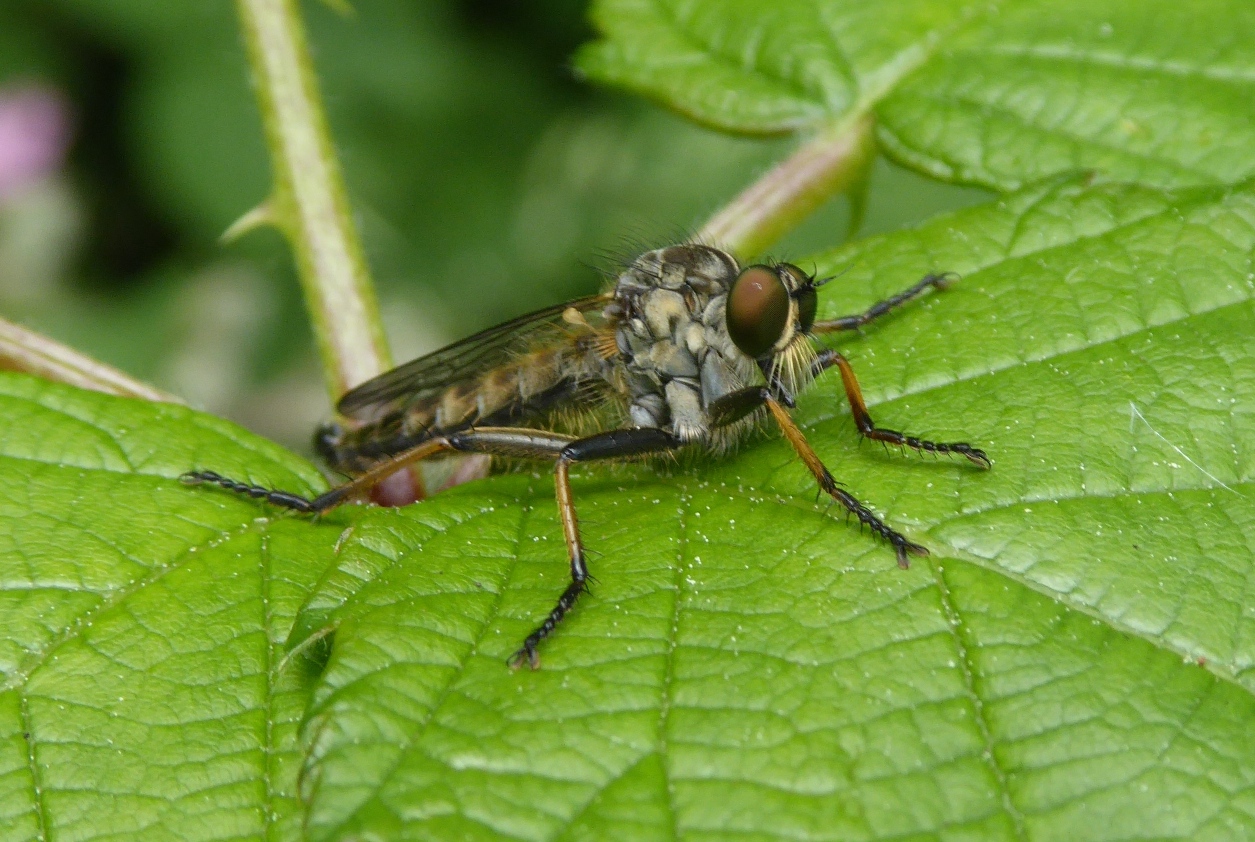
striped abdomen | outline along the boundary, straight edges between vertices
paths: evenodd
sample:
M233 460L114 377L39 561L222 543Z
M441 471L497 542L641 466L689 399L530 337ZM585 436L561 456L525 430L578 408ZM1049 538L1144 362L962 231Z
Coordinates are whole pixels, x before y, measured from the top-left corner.
M362 473L373 465L412 448L436 436L464 430L472 426L517 426L551 413L560 406L589 400L589 392L602 392L605 360L573 344L533 351L477 377L454 383L441 391L416 398L403 407L354 429L345 429L335 423L322 426L315 435L314 448L332 469L350 474Z

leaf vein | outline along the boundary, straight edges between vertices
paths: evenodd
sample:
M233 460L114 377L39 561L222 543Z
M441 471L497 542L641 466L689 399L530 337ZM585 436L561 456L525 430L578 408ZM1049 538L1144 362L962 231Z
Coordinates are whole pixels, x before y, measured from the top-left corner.
M1003 809L1012 821L1016 838L1024 842L1027 838L1023 815L1014 803L1006 772L997 758L995 741L984 712L984 702L977 689L974 674L974 666L962 635L963 620L952 598L949 586L945 579L944 570L939 562L931 562L945 618L958 658L958 665L979 734L984 745L983 758L996 780Z
M345 829L353 819L362 813L368 803L381 800L379 794L400 769L403 762L410 750L418 748L445 701L453 694L456 681L463 674L465 663L476 653L485 633L499 613L502 600L518 564L529 514L535 498L534 484L528 482L527 495L522 506L518 530L509 568L504 572L503 585L494 595L494 601L466 651L460 667L448 670L448 678L423 721L402 741L384 773L377 778L372 787L372 793L327 830L327 836L333 836ZM463 818L478 823L483 823L464 810L459 813ZM315 759L310 755L306 762L311 762Z

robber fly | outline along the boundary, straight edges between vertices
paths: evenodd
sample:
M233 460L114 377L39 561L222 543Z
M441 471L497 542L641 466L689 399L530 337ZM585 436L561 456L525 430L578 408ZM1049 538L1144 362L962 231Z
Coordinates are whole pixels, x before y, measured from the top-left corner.
M232 480L207 470L184 474L187 483L210 483L304 513L320 513L363 495L387 476L416 461L454 452L555 462L556 495L570 567L570 582L548 615L508 660L511 667L539 665L538 648L576 603L589 577L568 473L573 463L662 455L691 446L720 452L763 420L773 419L824 492L894 548L899 566L929 551L892 528L835 482L790 415L796 396L829 367L837 367L859 432L866 438L930 453L959 454L980 468L991 467L985 452L966 443L937 443L876 426L868 412L852 367L839 352L816 345L814 335L859 328L930 289L944 287L948 277L934 274L862 313L817 323L817 289L824 281L788 262L740 266L729 253L707 245L687 243L645 252L620 273L610 291L534 312L489 329L376 377L347 393L338 404L339 413L357 424L350 430L331 424L318 431L315 445L330 467L354 478L313 499Z

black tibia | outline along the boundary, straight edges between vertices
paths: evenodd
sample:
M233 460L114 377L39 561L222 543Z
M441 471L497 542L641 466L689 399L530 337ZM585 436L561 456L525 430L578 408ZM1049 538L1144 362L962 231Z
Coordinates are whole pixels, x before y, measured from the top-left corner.
M657 428L634 428L608 431L566 443L558 451L555 472L555 491L570 561L571 581L543 622L525 640L521 648L508 659L509 667L516 668L527 662L533 670L539 666L538 646L556 627L575 604L579 596L586 588L588 573L569 481L569 464L576 462L630 457L673 450L684 445L676 436Z
M782 404L768 397L766 404L786 438L815 478L821 489L844 507L851 514L857 517L861 526L866 525L877 535L893 545L899 566L906 569L909 565L909 556L925 556L929 554L926 548L910 541L904 536L887 525L869 509L840 487L809 444Z
M839 317L832 320L816 322L811 329L813 333L821 333L857 329L882 316L899 306L918 296L930 288L944 288L957 277L950 274L929 274L907 290L875 304L863 313Z
M812 366L812 374L816 376L834 365L839 368L847 398L858 430L866 438L891 444L913 448L920 452L962 455L974 464L984 469L990 468L991 462L983 451L964 442L942 443L927 440L876 426L867 410L857 379L847 359L834 350L827 349L820 352Z

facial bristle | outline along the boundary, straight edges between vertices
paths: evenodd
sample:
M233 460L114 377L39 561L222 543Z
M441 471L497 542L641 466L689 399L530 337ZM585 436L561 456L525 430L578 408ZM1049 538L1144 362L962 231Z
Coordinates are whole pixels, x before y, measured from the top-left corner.
M799 394L809 387L814 378L812 367L817 357L816 349L808 336L798 333L790 344L781 352L776 354L772 361L772 376L778 379L793 396Z

